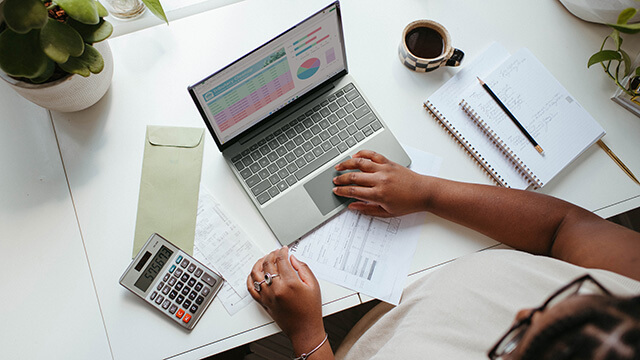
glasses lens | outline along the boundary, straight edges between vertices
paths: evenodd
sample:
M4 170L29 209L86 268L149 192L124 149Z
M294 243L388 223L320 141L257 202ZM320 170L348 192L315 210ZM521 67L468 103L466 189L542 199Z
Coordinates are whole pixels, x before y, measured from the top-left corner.
M493 359L499 359L503 356L512 353L516 348L518 344L529 327L529 322L523 323L519 326L515 328L510 332L506 336L500 343L497 347L495 353L496 357Z

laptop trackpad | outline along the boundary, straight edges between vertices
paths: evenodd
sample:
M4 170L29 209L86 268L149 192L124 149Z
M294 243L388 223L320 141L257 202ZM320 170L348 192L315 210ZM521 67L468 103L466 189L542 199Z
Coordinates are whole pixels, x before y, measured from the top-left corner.
M350 171L336 171L334 167L331 167L319 174L313 179L305 184L304 187L322 214L325 215L342 204L347 204L355 200L354 199L338 196L334 194L332 190L335 186L333 182L334 177ZM335 163L337 164L350 158L349 156Z

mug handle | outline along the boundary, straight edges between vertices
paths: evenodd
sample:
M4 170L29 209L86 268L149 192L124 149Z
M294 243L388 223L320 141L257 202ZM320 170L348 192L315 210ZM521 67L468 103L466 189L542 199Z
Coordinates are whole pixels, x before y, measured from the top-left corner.
M446 61L445 65L448 66L459 66L461 63L464 57L464 52L456 48L455 48L451 57Z

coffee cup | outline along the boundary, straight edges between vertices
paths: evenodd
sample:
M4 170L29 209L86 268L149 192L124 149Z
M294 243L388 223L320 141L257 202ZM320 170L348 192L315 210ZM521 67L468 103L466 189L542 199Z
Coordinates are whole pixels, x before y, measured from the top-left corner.
M464 56L464 52L456 48L452 48L449 32L440 24L434 21L428 20L417 20L406 26L402 34L402 40L399 46L398 51L401 62L411 70L419 72L427 72L432 71L442 66L459 66Z

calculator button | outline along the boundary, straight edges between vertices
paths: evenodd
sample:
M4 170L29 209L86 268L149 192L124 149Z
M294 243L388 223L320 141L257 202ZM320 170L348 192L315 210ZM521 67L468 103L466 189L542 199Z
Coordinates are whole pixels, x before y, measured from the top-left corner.
M205 297L210 293L210 289L206 287L204 287L202 291L202 295Z
M176 284L177 280L177 278L175 277L171 277L168 282L168 283L170 286L174 286Z
M156 299L155 301L158 305L162 303L164 299L165 298L161 295L159 295Z
M186 257L180 264L180 265L182 268L186 268L189 264L190 263L188 259L187 261Z
M164 286L164 282L160 282L157 287L158 292L159 291L162 290L163 286Z
M177 319L178 318L182 318L182 317L185 313L186 312L182 309L179 309L176 314Z
M176 285L175 284L175 289L179 291L180 290L181 290L184 285L182 282L178 281Z
M174 290L170 292L168 296L171 300L175 299L178 294L177 291Z
M150 300L152 300L152 301L156 298L157 294L157 293L155 290L150 296Z
M196 270L196 266L195 264L191 264L187 269L188 272L192 273Z
M197 296L197 292L196 291L192 291L189 295L188 297L190 300L194 300Z
M192 305L189 310L191 313L195 313L198 309L198 306L196 305Z
M168 273L164 276L163 280L165 283L168 279L169 281L170 275L169 273Z
M171 289L168 285L164 287L162 291L163 294L166 295L168 294Z
M183 258L180 254L176 259L176 264L179 264L182 260Z
M185 323L188 323L190 321L191 317L191 315L187 314L185 314L184 318L181 320Z
M171 301L169 300L165 300L163 304L162 303L162 308L164 309L168 309L171 304Z
M216 282L215 278L207 273L204 273L202 277L202 280L210 286L214 286Z
M173 273L176 268L176 266L174 265L172 265L169 270L170 273Z
M175 274L178 278L179 277L181 276L183 272L182 269L178 268L175 270Z
M189 279L188 284L187 282L188 286L193 287L195 285L196 281L194 278L190 278L192 279Z
M203 303L204 299L202 296L198 296L195 301L195 302L197 305L201 305Z
M203 287L203 284L199 282L198 282L195 287L195 290L199 292Z
M191 305L191 301L187 300L185 300L182 306L184 307L182 308L188 309Z
M180 279L182 282L186 282L188 281L190 277L189 275L185 273Z
M188 295L191 290L192 289L188 287L184 287L181 292L181 294L186 296L187 295Z
M178 307L178 306L174 304L172 305L171 306L168 311L169 311L169 313L173 314L177 311Z
M178 295L176 301L176 302L178 305L182 303L184 300L184 296L180 295Z
M198 268L195 272L195 274L194 274L196 278L198 278L202 275L203 271L202 269Z

